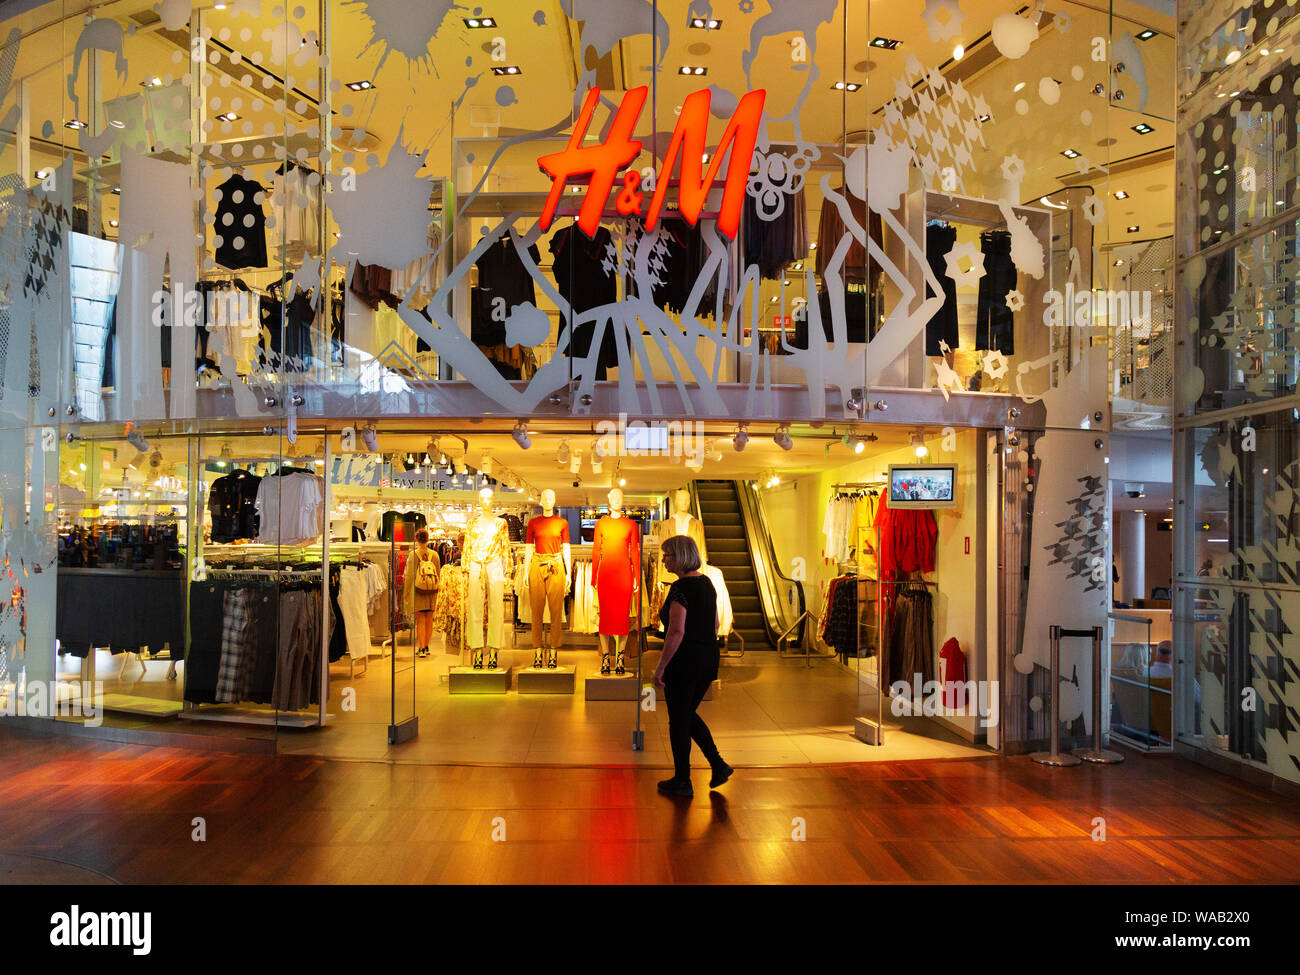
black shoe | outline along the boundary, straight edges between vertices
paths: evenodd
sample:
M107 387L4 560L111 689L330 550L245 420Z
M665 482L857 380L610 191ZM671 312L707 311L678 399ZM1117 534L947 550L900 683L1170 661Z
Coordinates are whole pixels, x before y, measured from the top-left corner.
M558 666L558 651L552 648L549 655L549 660L547 665L549 669L556 669Z
M692 798L694 794L690 779L681 779L674 777L659 782L657 788L661 794L677 797Z
M601 660L600 673L602 675L608 676L611 672L610 659L608 655L603 655Z
M498 669L497 652L496 650L492 650L489 655L488 663L487 665L488 669Z
M475 651L473 658L473 669L483 669L483 656L481 651Z
M532 665L534 669L539 669L543 667L543 650L539 648L535 650L534 660Z
M734 773L734 769L723 761L720 766L715 766L709 784L711 789L716 789L725 784Z
M619 652L615 657L614 674L620 676L625 675L626 672L623 653Z

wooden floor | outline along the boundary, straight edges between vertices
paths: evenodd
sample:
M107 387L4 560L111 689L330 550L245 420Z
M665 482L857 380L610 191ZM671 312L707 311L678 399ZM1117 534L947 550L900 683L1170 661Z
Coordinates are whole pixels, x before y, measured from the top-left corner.
M0 882L97 876L127 883L432 882L1225 882L1300 882L1300 801L1267 793L1179 758L1132 755L1120 767L1047 769L1020 758L987 758L741 770L722 792L710 794L700 772L694 801L664 799L655 792L662 770L635 768L441 767L325 760L299 756L260 757L37 738L2 732L0 741ZM196 816L206 821L206 842L191 840ZM1092 840L1096 816L1105 819L1106 842ZM792 838L802 822L806 840Z

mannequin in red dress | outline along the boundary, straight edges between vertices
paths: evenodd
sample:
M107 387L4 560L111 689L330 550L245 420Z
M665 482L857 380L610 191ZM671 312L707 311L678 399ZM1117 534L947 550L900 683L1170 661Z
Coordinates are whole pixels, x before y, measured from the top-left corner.
M640 562L640 525L622 514L623 492L616 487L608 493L609 513L596 522L593 541L592 576L599 600L599 616L598 629L602 653L601 674L608 675L611 671L610 662L611 651L615 657L613 671L617 675L626 674L622 638L629 635L629 620L639 592Z

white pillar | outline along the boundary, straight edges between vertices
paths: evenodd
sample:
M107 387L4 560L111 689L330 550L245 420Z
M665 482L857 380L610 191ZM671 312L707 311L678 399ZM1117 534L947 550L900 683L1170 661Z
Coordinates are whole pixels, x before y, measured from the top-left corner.
M1119 558L1120 583L1119 589L1123 601L1133 606L1135 599L1147 597L1145 579L1145 548L1146 516L1144 512L1126 511L1120 513Z

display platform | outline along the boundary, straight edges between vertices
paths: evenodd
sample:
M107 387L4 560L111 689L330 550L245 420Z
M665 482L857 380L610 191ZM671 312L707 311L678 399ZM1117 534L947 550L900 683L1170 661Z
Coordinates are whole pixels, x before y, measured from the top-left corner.
M448 679L449 694L504 694L509 690L513 668L476 669L462 666L450 668Z
M576 686L576 666L558 666L554 668L532 666L519 670L517 688L519 694L574 694Z
M630 701L638 699L639 695L638 683L635 672L630 672L624 675L604 675L596 674L585 677L584 688L585 699L589 701Z

